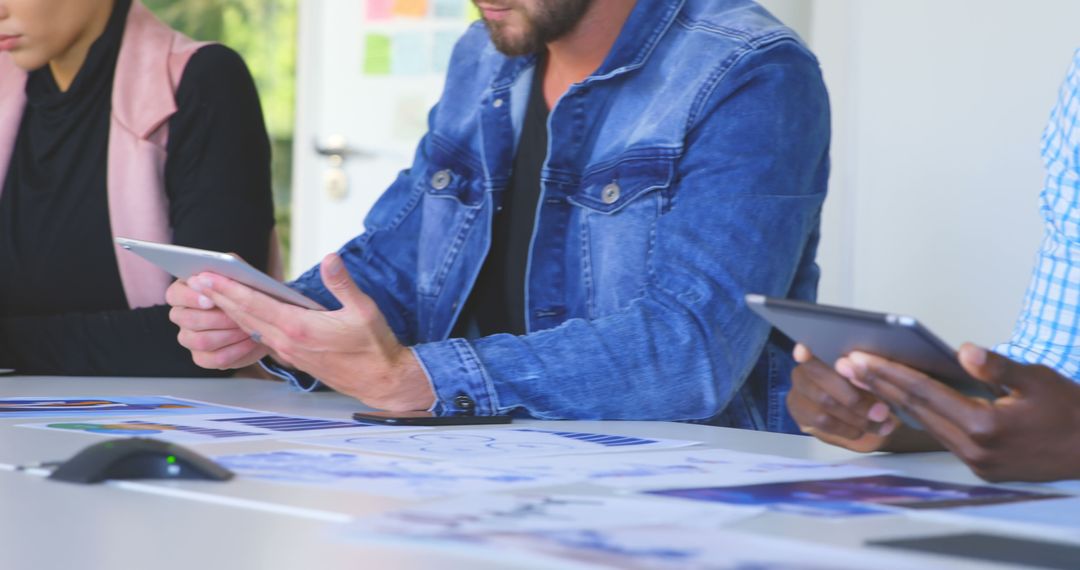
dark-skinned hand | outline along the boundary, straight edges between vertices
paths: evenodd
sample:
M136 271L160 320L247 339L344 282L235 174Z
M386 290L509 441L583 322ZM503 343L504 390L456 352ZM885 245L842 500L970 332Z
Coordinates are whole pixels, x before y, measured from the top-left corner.
M971 344L965 344L959 352L959 361L970 375L1008 393L992 402L964 396L944 384L908 367L871 355L855 352L837 364L851 369L853 379L867 388L877 397L904 411L920 422L931 435L968 465L980 477L989 481L1045 481L1080 478L1080 386L1045 366L1021 364Z
M794 356L799 365L794 371L792 386L787 398L788 409L802 431L827 443L858 452L889 451L920 451L941 449L921 433L906 427L891 413L887 404L857 383L850 380L853 375L848 363L841 361L835 370L814 356L805 346L800 344L795 349Z

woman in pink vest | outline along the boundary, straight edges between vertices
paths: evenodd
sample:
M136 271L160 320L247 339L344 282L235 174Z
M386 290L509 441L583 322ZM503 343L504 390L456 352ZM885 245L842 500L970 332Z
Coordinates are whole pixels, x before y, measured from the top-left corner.
M0 365L28 374L182 376L205 374L178 343L163 300L170 276L113 245L115 235L237 253L265 271L271 257L268 247L273 227L269 143L253 81L239 55L223 46L197 44L160 23L138 0L0 0Z

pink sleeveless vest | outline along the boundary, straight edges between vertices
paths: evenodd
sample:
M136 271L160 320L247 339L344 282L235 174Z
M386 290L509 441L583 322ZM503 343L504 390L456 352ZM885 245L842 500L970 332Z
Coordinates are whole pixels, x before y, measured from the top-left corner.
M175 93L186 66L193 54L205 44L193 41L165 25L137 0L131 6L116 67L113 92L108 155L108 204L112 235L171 244L172 233L168 218L168 203L164 185L164 173L169 119L177 111ZM8 170L26 103L25 94L26 73L13 64L10 54L4 53L0 55L0 192ZM129 305L132 309L164 304L166 290L173 280L171 276L138 257L117 247L116 256L122 283ZM270 244L271 273L280 278L281 270L276 234Z

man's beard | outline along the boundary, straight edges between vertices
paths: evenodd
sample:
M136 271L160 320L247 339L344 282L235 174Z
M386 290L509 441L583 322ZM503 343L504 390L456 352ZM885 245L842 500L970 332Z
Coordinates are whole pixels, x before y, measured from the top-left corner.
M593 0L541 0L535 12L525 13L526 27L521 35L509 36L502 22L485 20L492 42L501 53L510 56L521 56L540 52L545 49L545 45L565 36L574 30L592 5Z

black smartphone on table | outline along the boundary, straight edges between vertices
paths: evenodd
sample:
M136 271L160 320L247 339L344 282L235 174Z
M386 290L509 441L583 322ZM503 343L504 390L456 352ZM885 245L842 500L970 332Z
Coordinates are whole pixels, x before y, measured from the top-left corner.
M502 415L488 416L462 415L438 416L431 412L391 412L373 411L371 412L358 412L353 414L353 419L360 422L402 426L443 426L476 425L509 424L512 420L511 416Z

